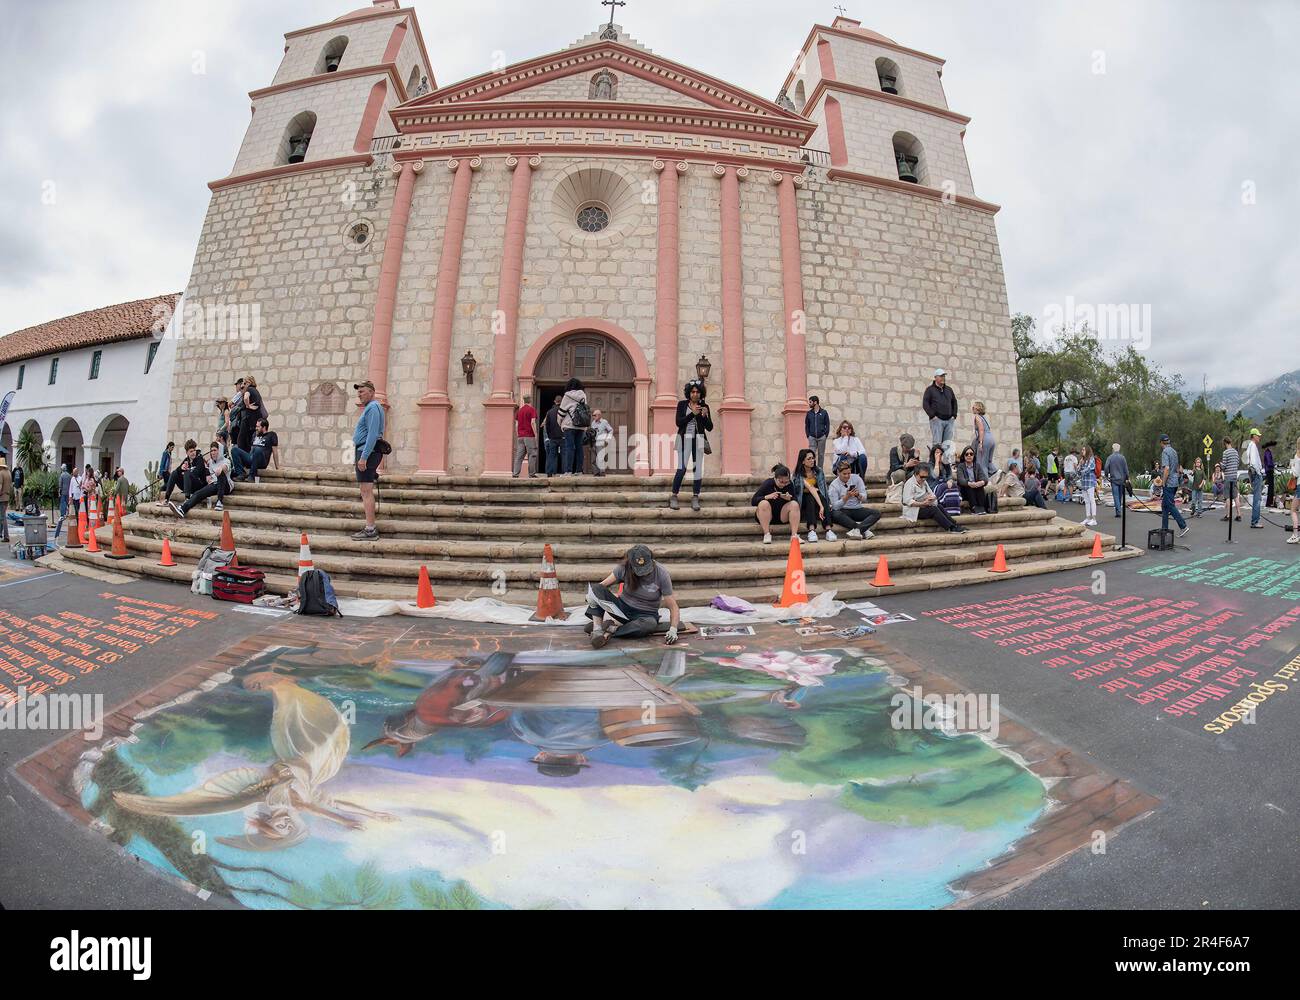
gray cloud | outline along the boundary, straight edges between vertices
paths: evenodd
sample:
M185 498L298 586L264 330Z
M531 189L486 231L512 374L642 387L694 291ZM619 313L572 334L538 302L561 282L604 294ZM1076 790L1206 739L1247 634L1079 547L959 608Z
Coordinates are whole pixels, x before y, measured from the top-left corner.
M978 194L1004 206L997 219L1012 309L1037 315L1070 295L1079 303L1149 303L1152 311L1151 358L1192 385L1256 383L1294 367L1295 318L1300 311L1300 249L1295 238L1300 192L1293 178L1300 140L1287 104L1300 89L1300 71L1286 49L1300 29L1300 7L1285 0L1043 3L1036 0L916 1L850 8L849 14L901 43L946 57L944 86L953 109L973 116L965 142ZM108 5L68 0L55 4L13 6L0 80L5 99L0 111L0 286L5 290L7 330L79 310L183 287L208 199L207 181L227 174L248 121L247 91L269 83L281 56L283 32L334 18L365 0L232 0L186 3L146 0ZM665 56L773 97L814 19L829 20L830 8L755 0L744 6L710 0L631 0L617 18L635 38ZM564 46L595 27L605 10L592 0L488 0L470 5L414 2L440 85ZM1257 204L1242 205L1242 184L1255 184ZM46 183L54 182L55 204L41 202ZM1093 73L1098 52L1105 54L1105 73Z

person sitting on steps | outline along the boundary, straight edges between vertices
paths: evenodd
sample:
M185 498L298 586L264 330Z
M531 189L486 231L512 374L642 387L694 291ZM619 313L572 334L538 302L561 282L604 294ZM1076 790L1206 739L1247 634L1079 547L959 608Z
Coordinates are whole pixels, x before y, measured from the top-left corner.
M185 458L170 472L161 498L157 503L157 507L168 509L172 507L170 500L173 491L179 486L187 498L203 486L207 479L207 470L196 441L191 438L185 442Z
M940 507L928 482L928 467L923 463L915 468L912 476L904 485L902 497L902 517L915 525L920 520L933 520L943 529L952 533L966 533L966 529L961 527Z
M784 464L778 463L771 468L772 475L760 486L751 499L751 505L756 508L756 517L763 530L763 544L770 544L772 540L770 529L773 522L789 524L791 539L797 539L800 517L800 506L794 496L790 471Z
M208 483L189 496L183 505L171 503L171 508L179 517L184 518L193 507L213 496L218 497L213 509L218 512L224 510L223 498L233 490L229 462L224 456L220 442L215 440L210 443L210 455L207 464L207 475Z
M832 520L837 524L848 529L848 537L852 539L869 539L873 537L872 527L880 518L880 513L865 506L867 492L863 479L853 471L853 460L845 458L839 461L834 478L830 481L828 491Z
M590 634L593 647L600 648L606 645L610 638L642 638L660 631L659 609L662 603L670 609L670 620L665 636L666 644L677 643L681 609L673 593L671 577L667 569L655 561L651 550L641 543L630 547L623 559L605 579L589 588L586 616L591 620L585 630ZM620 593L615 593L611 588L620 582L623 586Z
M812 448L800 449L796 462L796 476L793 481L793 496L799 508L801 518L808 526L807 540L810 544L818 542L817 527L821 525L828 541L838 541L837 537L830 525L830 502L827 494L825 478L816 461L816 454Z

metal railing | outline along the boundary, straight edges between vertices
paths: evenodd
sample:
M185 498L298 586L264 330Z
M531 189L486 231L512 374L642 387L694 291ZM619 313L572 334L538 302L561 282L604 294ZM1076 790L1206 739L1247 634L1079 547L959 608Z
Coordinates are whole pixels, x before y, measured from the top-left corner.
M801 160L813 167L826 168L831 165L830 151L806 147L801 148Z

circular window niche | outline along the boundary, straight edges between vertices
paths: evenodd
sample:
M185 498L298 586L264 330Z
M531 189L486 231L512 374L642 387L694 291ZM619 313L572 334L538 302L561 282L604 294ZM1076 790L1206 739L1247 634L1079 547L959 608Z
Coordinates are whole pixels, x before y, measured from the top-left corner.
M355 220L344 227L341 235L346 249L356 252L365 250L372 242L375 229L369 220Z
M609 245L618 242L641 223L643 216L639 182L622 168L576 165L560 173L551 189L549 199L551 228L556 235L572 245L593 247Z

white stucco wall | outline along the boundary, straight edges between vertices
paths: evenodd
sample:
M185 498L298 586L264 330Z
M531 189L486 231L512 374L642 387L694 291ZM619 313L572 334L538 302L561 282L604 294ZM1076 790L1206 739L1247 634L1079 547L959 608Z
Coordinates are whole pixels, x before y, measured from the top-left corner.
M156 461L164 447L176 347L176 340L164 335L150 371L145 375L149 337L43 356L0 366L0 397L17 386L19 366L26 366L23 388L17 391L0 434L13 462L13 448L23 427L33 419L40 425L42 442L53 440L57 431L62 444L75 445L76 435L67 421L75 421L82 443L76 450L79 466L89 462L98 469L101 446L113 452L113 463L125 467L129 480L143 486L147 462ZM103 351L98 379L88 378L95 349ZM129 422L124 437L108 430L117 415ZM59 357L59 370L55 385L48 384L51 359ZM59 447L56 441L55 466L59 464Z

